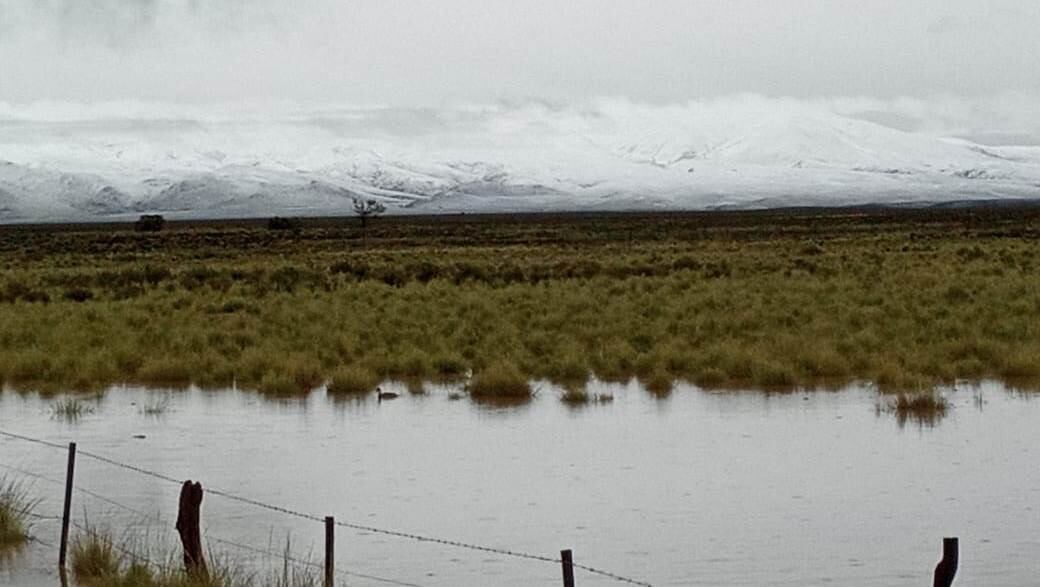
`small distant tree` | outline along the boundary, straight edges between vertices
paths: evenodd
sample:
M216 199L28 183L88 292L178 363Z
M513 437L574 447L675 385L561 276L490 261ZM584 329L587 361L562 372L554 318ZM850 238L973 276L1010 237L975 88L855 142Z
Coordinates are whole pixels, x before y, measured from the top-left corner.
M370 217L375 217L383 214L386 210L386 206L380 201L373 199L365 199L355 198L353 201L353 208L356 215L360 218L363 228L367 227L367 222Z
M139 232L157 232L162 230L165 224L165 218L161 215L142 215L135 224L135 230Z

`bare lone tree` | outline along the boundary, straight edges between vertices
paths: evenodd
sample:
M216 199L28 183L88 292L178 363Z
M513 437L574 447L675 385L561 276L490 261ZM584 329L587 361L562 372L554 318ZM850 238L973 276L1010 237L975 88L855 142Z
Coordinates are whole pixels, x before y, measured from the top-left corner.
M360 219L362 224L362 228L366 227L369 218L378 216L382 214L386 211L386 206L380 201L373 199L365 199L355 198L353 201L353 209Z

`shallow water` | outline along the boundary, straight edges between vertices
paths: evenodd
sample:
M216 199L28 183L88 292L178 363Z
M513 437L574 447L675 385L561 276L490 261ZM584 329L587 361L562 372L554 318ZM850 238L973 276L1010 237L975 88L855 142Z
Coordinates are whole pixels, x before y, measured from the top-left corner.
M319 391L302 400L276 401L233 390L161 392L121 388L111 389L89 414L72 423L51 416L52 399L6 392L0 396L0 429L63 443L77 440L81 449L215 488L317 516L335 515L338 520L551 556L572 547L577 562L660 585L928 585L944 536L961 537L960 584L1024 585L1035 581L1040 544L1039 402L992 385L947 392L954 409L934 427L899 424L892 415L876 412L876 394L862 389L804 394L712 393L681 387L666 399L656 399L634 386L613 388L615 402L570 408L547 390L528 405L497 409L449 399L445 391L387 401L334 401ZM561 573L556 565L337 528L337 569L423 585L557 585ZM76 520L115 528L117 535L173 545L178 485L81 457L77 466L77 486L144 513L147 519L81 492L74 494ZM280 551L288 532L294 552L320 562L324 535L321 524L208 495L202 509L208 544L248 565L278 564L277 560L241 551L216 539ZM65 453L0 436L0 464L34 472L33 490L44 499L38 511L46 516L60 513ZM0 584L54 585L58 523L40 519L33 532L41 541L0 565ZM579 585L613 585L619 583L578 570ZM169 397L164 414L149 417L141 407ZM385 584L357 576L345 578L353 585Z

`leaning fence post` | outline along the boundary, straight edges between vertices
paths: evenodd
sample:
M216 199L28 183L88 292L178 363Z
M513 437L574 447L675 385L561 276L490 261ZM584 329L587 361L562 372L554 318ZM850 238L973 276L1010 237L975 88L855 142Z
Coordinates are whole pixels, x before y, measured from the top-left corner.
M69 442L67 468L61 535L59 551L59 569L64 570L66 561L71 511L71 504L75 464L76 448L76 442Z
M561 558L563 577L563 581L564 587L575 587L573 564L572 550L569 549L561 551Z
M959 543L958 538L943 538L943 557L935 569L933 587L951 587L958 569L959 557Z
M324 587L334 587L334 558L335 554L334 545L334 532L335 522L333 516L327 516L325 519L325 554L324 577Z
M200 483L188 480L183 483L180 494L178 515L175 527L180 536L184 552L183 558L186 572L190 575L197 576L206 576L208 573L202 549L200 527L200 510L203 497L203 489Z

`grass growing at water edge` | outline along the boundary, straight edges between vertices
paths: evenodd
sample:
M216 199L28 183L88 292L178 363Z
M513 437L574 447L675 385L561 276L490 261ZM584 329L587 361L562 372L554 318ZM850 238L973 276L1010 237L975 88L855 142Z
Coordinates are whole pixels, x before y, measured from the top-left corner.
M523 374L514 364L507 362L497 362L476 373L468 383L467 388L471 397L477 400L490 401L500 400L507 401L524 401L533 397L533 391L529 382Z
M561 401L568 405L577 406L591 404L603 404L613 402L614 398L613 394L603 393L590 394L585 387L566 388L560 397Z
M365 368L358 366L344 366L338 368L333 372L327 388L330 394L366 394L375 389L380 382L379 375Z
M208 572L201 575L188 575L181 567L180 557L171 552L160 561L151 560L136 553L134 544L118 545L110 533L94 528L90 528L75 537L70 554L73 578L79 587L316 587L321 584L318 575L307 560L300 564L291 558L291 545L287 540L280 570L262 573L244 571L227 557L212 551L207 554Z
M638 378L652 392L665 396L679 380L710 388L811 389L864 381L896 393L960 382L999 379L1021 388L1040 388L1040 252L1040 212L902 212L872 213L619 216L591 218L399 220L372 227L364 240L349 225L319 224L277 235L261 227L211 225L146 235L130 231L0 227L0 324L0 380L17 389L97 389L113 383L165 386L238 387L276 396L304 394L328 381L330 393L365 393L383 380L412 381L460 380L475 372L474 398L498 395L498 384L488 372L507 362L525 381L546 380L565 385L593 378L613 382ZM66 291L91 292L69 300Z
M28 487L21 481L3 476L0 479L0 550L21 545L28 541L33 511L40 501L31 497Z

